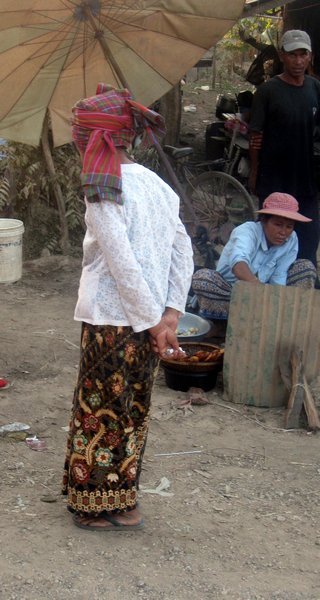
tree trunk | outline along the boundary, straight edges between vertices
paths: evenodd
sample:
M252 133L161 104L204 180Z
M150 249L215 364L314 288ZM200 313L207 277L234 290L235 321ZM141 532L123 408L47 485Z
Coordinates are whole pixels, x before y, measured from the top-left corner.
M9 195L6 203L4 207L2 208L0 216L4 218L13 218L14 214L14 201L16 197L16 179L14 170L12 167L8 167L5 171L4 176L8 183L9 187Z
M50 176L54 194L58 210L60 222L60 246L63 254L68 254L70 244L69 241L69 235L66 214L66 208L61 188L57 180L55 167L51 152L48 133L49 129L48 124L48 115L47 113L44 123L41 141L43 151L48 171Z
M262 14L266 12L267 10L271 10L294 2L294 0L281 0L279 3L279 0L257 0L256 3L249 4L245 4L243 12L240 18L250 18L256 15Z
M212 89L215 89L216 83L217 72L216 57L216 47L213 47L212 56L212 74L211 83Z
M160 99L159 104L159 113L164 117L167 131L162 143L175 146L179 143L181 116L181 103L182 95L180 82L174 86L171 90Z

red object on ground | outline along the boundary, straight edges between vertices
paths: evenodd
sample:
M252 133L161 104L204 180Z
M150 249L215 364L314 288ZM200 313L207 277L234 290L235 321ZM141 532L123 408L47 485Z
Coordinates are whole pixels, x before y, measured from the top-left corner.
M3 388L5 388L9 386L9 382L5 379L0 377L0 389Z

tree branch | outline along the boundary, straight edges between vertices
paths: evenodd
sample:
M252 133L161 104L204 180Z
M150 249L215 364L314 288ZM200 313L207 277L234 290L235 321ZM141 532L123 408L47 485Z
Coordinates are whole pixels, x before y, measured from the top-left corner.
M249 4L245 4L241 17L244 18L251 17L255 15L280 6L283 6L292 2L296 0L258 0L255 2L250 2Z

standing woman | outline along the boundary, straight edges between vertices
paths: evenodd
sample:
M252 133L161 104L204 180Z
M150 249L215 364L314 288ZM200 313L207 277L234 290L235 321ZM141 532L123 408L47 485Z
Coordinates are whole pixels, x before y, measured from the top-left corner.
M179 199L170 187L152 171L134 162L128 153L138 136L143 136L143 144L164 133L164 124L161 116L133 101L127 90L117 90L99 83L96 96L79 101L74 107L73 136L83 161L82 176L86 207L86 231L83 247L83 263L75 319L82 322L80 366L74 397L65 469L63 493L68 496L68 509L72 512L75 525L88 529L111 530L140 528L144 523L137 505L137 493L148 428L151 393L160 357L171 347L176 355L180 348L175 334L179 317L184 311L193 270L191 242L179 217Z

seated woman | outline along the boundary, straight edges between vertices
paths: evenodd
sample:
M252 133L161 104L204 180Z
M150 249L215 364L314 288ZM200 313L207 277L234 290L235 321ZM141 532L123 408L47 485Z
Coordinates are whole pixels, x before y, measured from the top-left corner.
M256 283L298 286L307 289L314 287L317 275L314 265L308 260L302 259L296 260L298 252L298 240L294 228L295 221L306 222L312 220L299 213L299 205L294 197L284 193L276 192L269 195L264 202L261 210L257 211L261 216L258 222L247 222L235 228L222 252L218 262L216 271L208 269L200 269L194 273L192 281L192 288L197 297L200 309L199 314L204 317L219 322L221 326L216 329L223 334L228 316L232 287L238 280Z

